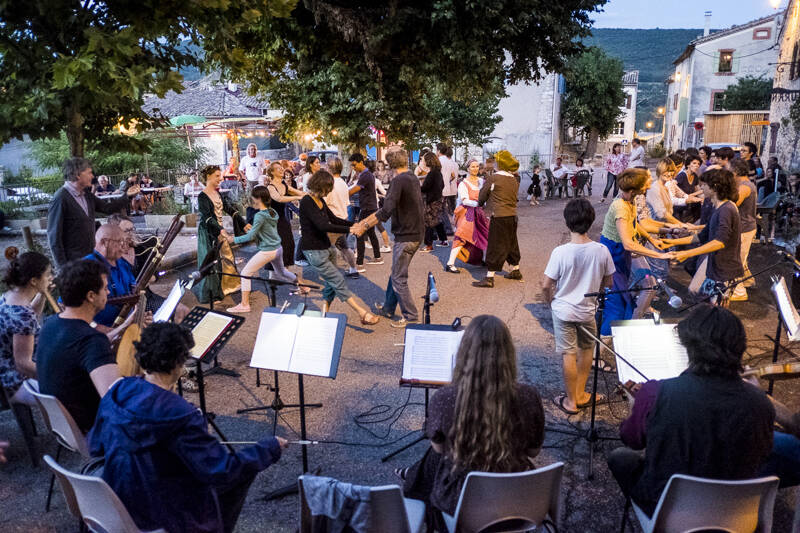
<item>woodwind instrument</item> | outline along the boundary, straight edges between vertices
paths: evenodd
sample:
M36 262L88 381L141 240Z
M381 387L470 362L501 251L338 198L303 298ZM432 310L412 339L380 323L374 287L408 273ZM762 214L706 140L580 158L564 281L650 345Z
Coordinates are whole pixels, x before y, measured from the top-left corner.
M135 350L134 343L140 339L143 328L144 317L146 312L146 295L143 290L139 294L138 305L133 323L126 328L119 341L116 353L116 359L119 370L121 376L126 377L134 376L140 374L141 370L138 363L135 358Z
M183 220L181 220L182 215L178 214L173 219L169 227L163 237L151 251L137 278L131 294L138 294L146 289L150 281L157 270L169 247L178 235L184 224ZM114 327L118 326L123 323L131 308L132 303L126 303L122 307L114 323Z
M39 291L47 301L54 313L58 314L63 311L63 308L54 298L47 287L46 287ZM19 249L14 246L10 246L5 249L4 254L9 261L16 259L19 254Z

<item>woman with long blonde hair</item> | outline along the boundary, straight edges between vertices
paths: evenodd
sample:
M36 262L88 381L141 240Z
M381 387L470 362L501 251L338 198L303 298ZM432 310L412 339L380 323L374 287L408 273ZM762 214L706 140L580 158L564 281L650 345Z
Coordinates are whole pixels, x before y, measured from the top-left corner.
M474 318L466 328L459 347L451 384L442 388L432 397L426 427L426 433L432 445L421 461L410 468L396 470L396 474L405 480L405 491L408 496L426 500L434 508L453 516L466 475L472 471L503 472L518 472L534 468L532 460L540 451L544 437L544 413L540 394L534 386L517 382L516 352L509 329L499 318L489 315L481 315Z

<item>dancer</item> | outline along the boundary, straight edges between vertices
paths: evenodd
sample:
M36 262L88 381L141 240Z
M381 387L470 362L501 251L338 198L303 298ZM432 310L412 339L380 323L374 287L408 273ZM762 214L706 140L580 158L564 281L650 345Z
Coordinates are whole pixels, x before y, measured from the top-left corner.
M451 253L444 271L455 274L461 273L459 269L455 267L455 260L459 259L466 263L477 264L482 264L487 245L489 230L489 223L483 210L478 204L479 193L484 182L479 176L480 164L476 159L471 159L467 165L468 176L459 184L458 189L459 204L454 211L454 217L456 226Z
M651 176L647 169L629 168L622 172L617 180L621 192L617 198L611 203L605 217L600 242L609 249L615 266L612 289L621 291L629 289L631 271L632 252L644 256L671 260L675 255L671 252L665 253L647 248L636 239L653 228L656 233L658 228L643 227L638 223L635 202L636 197L645 193L650 186ZM607 297L601 332L602 335L610 335L610 325L612 321L632 318L634 309L634 297L629 294L612 294Z
M201 170L201 178L205 183L205 187L198 197L198 206L200 217L197 234L198 248L198 267L202 265L209 253L218 247L221 261L221 272L226 273L238 274L233 253L227 241L227 233L223 227L223 214L227 213L235 219L242 226L249 229L240 215L217 190L222 178L220 167L216 165L208 165ZM239 290L240 286L239 279L233 276L220 275L213 268L210 273L202 279L200 283L193 288L199 302L204 303L221 301L226 296Z
M748 176L749 171L748 162L741 159L736 159L730 164L738 185L738 197L736 204L739 210L741 229L741 244L740 248L742 265L744 270L744 276L748 278L751 274L748 265L748 255L757 230L756 214L757 210L757 191L755 185ZM755 285L755 279L751 278L737 284L731 297L731 301L744 301L748 300L747 287Z
M277 226L277 230L281 240L281 245L283 252L283 261L285 268L294 265L295 243L291 225L287 217L286 211L285 207L293 206L293 202L297 202L306 194L298 189L286 184L284 180L284 171L282 166L277 162L271 164L268 168L268 173L269 181L267 186L271 199L275 206L275 209L278 215Z
M326 313L335 297L346 303L357 312L363 325L375 325L380 319L363 306L349 290L342 272L336 266L336 249L332 246L328 237L328 233L356 233L349 221L335 217L325 202L324 197L332 191L334 183L333 176L325 170L317 170L307 182L309 194L300 201L300 222L304 238L300 242L301 249L309 264L324 281L323 296L323 313Z
M444 186L441 162L433 153L429 152L424 155L424 162L429 171L421 185L421 189L425 203L425 237L422 252L432 252L435 233L440 240L435 245L440 246L447 246L447 240L442 215L444 204L442 193Z
M363 220L378 210L378 206L375 179L365 164L363 154L355 153L349 157L349 161L358 176L356 183L350 187L349 195L358 195L359 221ZM369 265L380 265L384 263L381 257L380 244L374 229L370 228L366 235L369 239L372 247L373 259L365 263ZM364 235L357 237L357 265L364 265L365 240Z
M333 190L325 197L325 201L333 214L341 219L349 219L348 214L348 208L350 204L349 190L347 184L341 175L343 168L343 164L341 159L337 157L333 157L328 163L328 169L334 178ZM366 270L362 267L359 269L356 264L356 259L353 251L349 246L347 238L349 233L342 234L330 234L329 238L341 255L349 267L346 276L352 278L358 278L360 273Z
M582 330L597 334L595 318L596 307L594 299L583 296L610 286L615 269L610 253L606 247L590 239L587 234L595 218L595 212L589 201L583 198L569 200L564 210L564 217L571 236L569 243L556 247L552 252L544 273L542 291L545 300L551 307L556 347L562 356L564 381L566 394L559 395L552 401L566 414L573 415L591 403L591 395L584 390L591 369L594 340Z
M529 186L527 191L528 195L529 205L533 206L535 205L539 205L539 199L542 195L540 171L540 165L534 165L531 177L531 183Z
M508 150L502 150L495 154L498 171L487 178L479 194L479 205L487 204L487 209L491 214L486 255L487 274L481 281L473 282L472 286L488 288L494 287L494 276L496 271L501 271L506 261L512 269L504 276L508 279L522 281L523 277L518 267L521 257L517 237L517 207L519 183L513 174L519 167L519 163Z
M242 276L255 276L261 268L271 263L276 278L282 281L296 282L297 276L285 268L283 264L283 254L277 229L278 214L271 206L271 200L268 189L264 186L257 185L252 190L251 194L253 206L259 210L255 215L252 227L245 235L235 237L228 235L227 239L230 244L236 243L241 244L256 240L258 251L247 263L242 271ZM251 280L246 278L241 278L241 303L226 310L229 312L240 313L250 313L250 303Z
M452 383L440 389L433 395L425 430L431 444L422 459L412 467L394 471L403 480L405 496L425 501L436 511L432 517L437 531L444 531L438 511L453 515L467 474L472 471L491 472L519 472L534 469L533 459L540 453L544 438L544 410L539 392L534 386L518 382L515 347L508 327L496 316L480 315L471 320L464 333L458 349Z
M612 151L606 159L605 166L607 181L600 203L604 202L613 185L613 198L617 197L618 191L617 177L628 167L628 158L627 154L623 153L621 144L615 143L612 147Z

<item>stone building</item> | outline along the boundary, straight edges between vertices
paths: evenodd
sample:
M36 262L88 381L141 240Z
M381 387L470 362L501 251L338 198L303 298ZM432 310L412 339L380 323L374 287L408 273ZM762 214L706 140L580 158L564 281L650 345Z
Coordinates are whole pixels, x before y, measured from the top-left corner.
M800 107L800 0L791 0L785 14L785 19L778 36L779 52L777 67L774 72L773 88L769 113L770 126L765 151L768 156L776 156L783 169L795 169L800 166L800 151L798 151L798 142L800 138L800 124L794 125L791 119L791 111L794 106L796 117Z
M665 146L669 151L703 144L703 123L705 113L721 110L721 99L725 90L745 76L771 77L778 58L777 36L780 23L781 12L720 31L710 32L711 13L707 11L704 35L690 42L682 54L673 62L675 69L668 81L668 94L665 109Z

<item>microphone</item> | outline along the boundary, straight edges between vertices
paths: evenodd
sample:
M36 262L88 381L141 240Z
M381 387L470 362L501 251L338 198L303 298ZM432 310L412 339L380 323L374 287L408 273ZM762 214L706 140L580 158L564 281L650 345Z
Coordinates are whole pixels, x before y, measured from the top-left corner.
M682 299L668 286L664 280L654 277L653 277L658 287L668 298L668 303L672 308L676 309L680 308L683 304Z
M202 279L208 274L210 270L220 262L220 258L218 258L205 265L198 270L193 272L188 275L190 279L196 282Z
M800 270L800 263L794 255L783 250L778 250L778 254L782 256L788 261L792 262L795 269Z
M429 298L431 303L436 303L440 300L439 295L435 282L435 279L432 273L429 271L428 278L428 282L430 287L429 294Z

